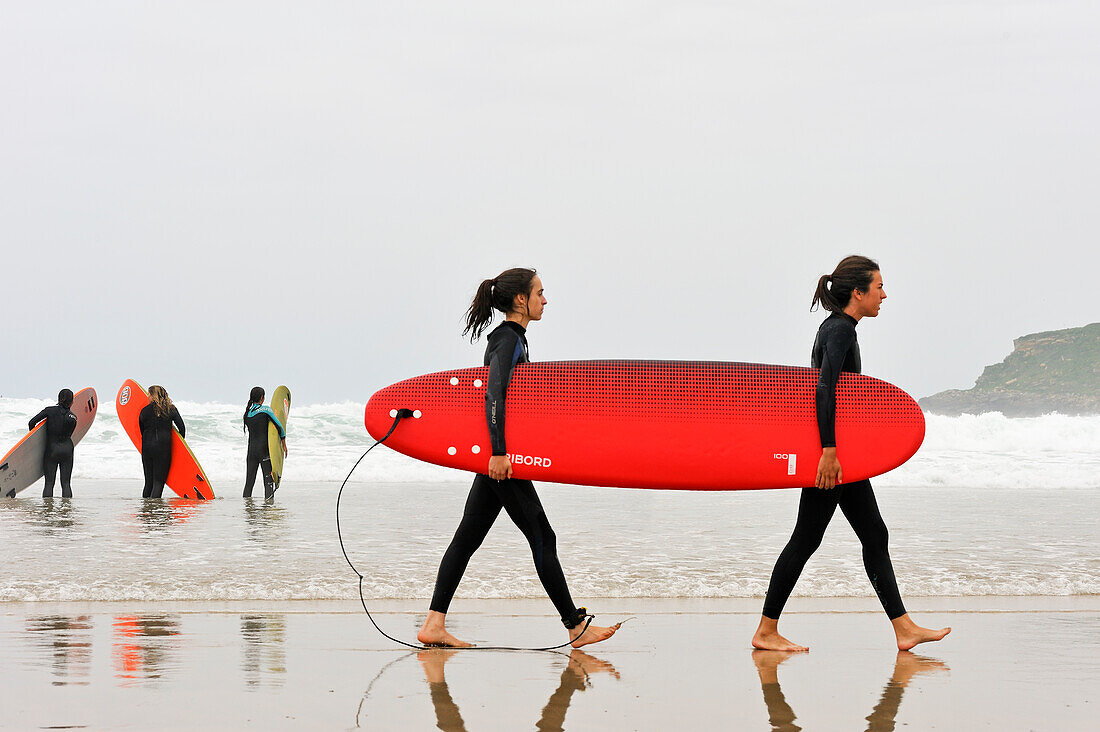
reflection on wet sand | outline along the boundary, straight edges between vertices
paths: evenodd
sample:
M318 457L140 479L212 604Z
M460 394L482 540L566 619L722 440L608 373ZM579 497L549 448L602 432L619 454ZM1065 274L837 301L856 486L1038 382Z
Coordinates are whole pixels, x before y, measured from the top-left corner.
M536 729L546 732L563 730L566 713L570 705L573 694L591 686L590 676L603 671L617 679L621 677L612 664L594 657L580 650L574 649L568 657L568 662L561 675L558 686L551 695L536 725ZM429 686L438 728L447 732L465 732L466 728L457 704L452 698L445 678L444 667L447 661L460 651L452 649L433 649L416 653Z
M0 509L22 514L22 518L30 525L39 526L50 530L60 528L69 528L77 524L80 513L74 506L72 499L54 497L27 501L16 498L0 500Z
M901 651L897 655L893 674L885 686L879 702L866 718L868 722L867 732L892 732L895 728L896 718L904 690L916 674L950 670L945 663L936 659L915 654L909 651ZM793 655L801 655L792 652L756 650L751 655L757 669L765 702L773 732L796 732L803 729L795 723L797 717L783 695L778 679L778 666Z
M140 508L136 515L138 522L147 530L157 530L185 523L200 510L206 502L176 497L177 498L142 498Z
M271 687L282 687L286 671L285 650L286 632L286 618L281 614L241 615L241 633L244 641L243 650L242 668L247 686L256 687L264 685L265 680Z
M121 680L122 686L130 685L137 681L165 679L169 672L178 666L175 657L179 649L179 621L172 615L145 615L141 616L120 616L114 618L113 664L116 678Z
M53 616L27 617L26 629L36 644L50 659L51 674L56 678L51 682L53 686L75 685L88 685L91 667L92 645L92 623L89 614L78 616Z
M282 525L286 517L285 510L281 505L275 504L274 499L261 499L248 497L243 499L245 512L245 517L249 540L260 543L269 543L279 538L278 530Z

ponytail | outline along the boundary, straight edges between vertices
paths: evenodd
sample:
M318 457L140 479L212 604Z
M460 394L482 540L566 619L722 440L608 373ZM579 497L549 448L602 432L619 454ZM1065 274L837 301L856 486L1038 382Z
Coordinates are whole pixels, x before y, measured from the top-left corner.
M265 397L265 392L263 388L258 386L252 388L250 394L249 401L246 406L242 420L242 431L246 431L246 422L249 412L253 405L258 404L262 405Z
M819 305L828 312L841 312L849 304L853 290L868 292L875 272L879 271L879 265L868 257L857 255L851 255L841 260L831 275L823 275L819 278L810 309L812 313Z
M477 341L493 318L493 309L506 314L513 310L515 298L519 295L529 296L533 280L537 274L534 269L524 268L512 268L503 272L493 279L486 279L481 282L466 313L466 324L462 335L470 335L471 342Z

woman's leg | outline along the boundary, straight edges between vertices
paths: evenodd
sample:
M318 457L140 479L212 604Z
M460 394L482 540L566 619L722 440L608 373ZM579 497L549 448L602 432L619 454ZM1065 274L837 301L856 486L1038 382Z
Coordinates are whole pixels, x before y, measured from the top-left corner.
M72 498L71 480L74 460L74 447L72 443L68 442L59 448L58 463L60 474L60 481L62 488L62 498Z
M556 536L546 516L544 509L531 481L527 480L509 479L498 482L497 494L506 512L528 541L538 576L544 588L563 620L570 620L576 615L577 609L571 597L556 550Z
M464 647L471 645L452 636L445 628L445 617L454 594L473 554L480 546L499 513L502 506L491 484L496 482L479 473L475 478L465 505L463 516L452 540L441 561L428 616L417 637L422 644Z
M920 627L910 618L904 607L893 571L888 549L888 530L881 516L870 482L866 480L844 486L839 505L862 543L865 568L872 585L894 628L899 650L907 650L921 643L940 640L950 632L950 627L936 630Z
M543 586L559 613L564 624L569 631L572 646L576 648L609 639L620 626L604 627L589 624L586 629L583 621L586 611L576 607L571 597L556 550L556 536L550 525L532 482L528 480L509 479L496 483L495 490L509 516L525 536L530 546L537 573Z
M892 620L906 614L893 570L888 548L888 530L881 516L870 481L865 480L843 486L839 506L861 542L864 565L872 586L888 616Z
M152 497L152 492L155 481L155 474L156 456L151 448L147 448L142 450L142 463L144 478L144 485L142 495L143 499Z
M826 489L802 488L796 524L791 537L777 560L772 573L760 623L752 641L754 647L767 650L801 651L809 649L792 643L780 635L777 628L779 617L806 563L819 546L825 531L836 509L839 489Z
M42 498L52 498L56 479L56 475L59 463L52 445L47 445L43 458L44 486Z
M260 461L250 454L246 456L246 472L244 490L242 495L246 498L251 497Z

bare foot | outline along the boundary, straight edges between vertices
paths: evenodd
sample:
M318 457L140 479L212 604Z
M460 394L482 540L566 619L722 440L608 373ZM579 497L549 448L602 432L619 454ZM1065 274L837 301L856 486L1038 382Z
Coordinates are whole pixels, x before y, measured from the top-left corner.
M892 621L897 639L897 646L900 651L907 651L919 644L927 642L938 641L942 639L952 631L950 627L934 630L920 627L906 614Z
M577 648L607 640L614 635L617 630L621 627L621 622L609 627L604 627L589 625L586 630L583 623L569 630L572 648Z
M795 652L808 652L809 648L793 643L778 633L778 620L761 616L761 621L751 641L752 646L759 650Z
M457 639L445 629L445 614L430 610L424 624L417 635L418 641L425 645L430 646L457 648L471 648L473 644Z

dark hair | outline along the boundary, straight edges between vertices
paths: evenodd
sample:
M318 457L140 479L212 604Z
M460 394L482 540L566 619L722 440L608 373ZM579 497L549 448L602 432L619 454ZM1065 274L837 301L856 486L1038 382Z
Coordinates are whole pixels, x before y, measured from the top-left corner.
M74 399L74 394L70 389L64 388L58 394L58 404L67 409L71 407Z
M246 430L246 421L249 411L254 404L261 404L262 406L265 396L265 390L260 386L256 386L251 389L248 403L246 406L242 420L242 431Z
M829 312L841 312L849 304L853 290L868 292L875 272L879 271L878 263L862 255L851 255L843 258L830 275L822 275L819 279L810 310L813 311L819 305Z
M515 298L519 295L529 296L534 278L537 274L536 270L529 268L510 268L494 278L482 281L466 314L466 326L462 335L470 334L471 341L476 341L493 318L494 309L506 314L513 310Z

